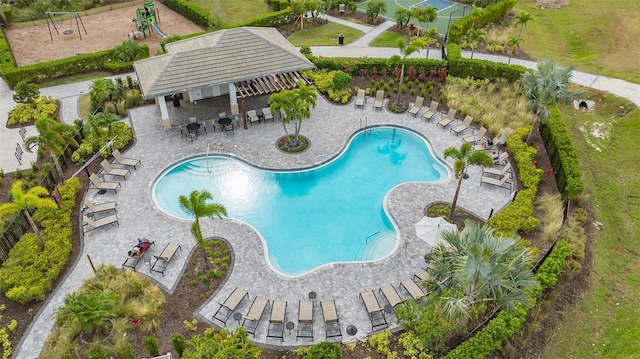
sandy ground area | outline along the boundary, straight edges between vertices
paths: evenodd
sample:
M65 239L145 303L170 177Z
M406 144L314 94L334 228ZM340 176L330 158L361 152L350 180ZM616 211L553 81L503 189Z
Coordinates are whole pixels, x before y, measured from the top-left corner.
M56 19L56 25L60 34L59 36L51 26L53 41L52 41L46 24L24 28L10 27L5 30L12 50L19 66L47 61L108 49L120 44L129 38L128 34L134 30L135 26L132 20L135 16L135 11L140 5L133 6L88 16L80 15L87 32L85 35L81 25L82 40L79 38L75 21L67 20L60 22ZM202 31L203 29L156 1L154 4L159 14L158 26L168 35L180 34L184 35ZM137 38L140 42L148 45L152 56L160 50L160 36L154 32L150 37ZM73 34L63 35L63 30L69 30L73 25Z

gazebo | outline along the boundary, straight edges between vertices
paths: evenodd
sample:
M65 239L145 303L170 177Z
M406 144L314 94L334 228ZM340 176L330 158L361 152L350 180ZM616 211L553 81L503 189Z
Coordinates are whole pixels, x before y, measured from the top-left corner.
M299 72L303 70L314 68L314 64L303 55L274 28L252 27L243 27L222 30L164 45L168 53L135 62L134 67L144 99L155 99L160 108L162 120L166 129L171 127L165 97L181 93L185 99L193 102L201 99L229 95L231 114L239 114L238 97L241 101L245 129L247 126L244 100L249 97L265 95L283 90L297 87L297 80L309 83Z

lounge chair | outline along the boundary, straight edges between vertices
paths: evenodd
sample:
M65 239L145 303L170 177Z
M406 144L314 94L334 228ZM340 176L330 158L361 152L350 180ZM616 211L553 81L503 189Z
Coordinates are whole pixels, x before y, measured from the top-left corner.
M112 167L109 161L105 159L101 162L101 165L107 175L123 177L121 178L126 179L126 176L130 174L130 170L126 169L116 168Z
M283 339L284 334L285 322L285 318L287 302L280 300L274 300L272 303L271 315L268 328L267 334L267 338L278 338Z
M471 136L467 136L462 139L465 142L470 143L474 143L478 141L482 141L483 138L487 131L486 127L481 126L481 127L476 134Z
M438 112L437 109L439 105L439 102L435 101L432 100L429 109L420 117L423 119L430 121L433 116Z
M401 282L401 286L410 294L413 299L418 300L426 296L426 294L414 281L410 279L407 279Z
M368 315L372 325L372 332L389 327L385 317L383 309L380 307L378 302L373 292L373 291L360 292L360 297L362 300L368 313Z
M355 103L355 107L359 107L357 106L363 107L365 102L365 90L363 89L358 89L356 98Z
M151 246L151 245L155 245L155 242L151 241L152 242L148 242L144 243L143 247L140 248L140 255L137 257L126 256L126 258L122 266L123 270L126 267L132 268L135 272L136 271L136 267L140 260L143 258L147 251Z
M247 333L251 334L255 336L255 332L261 318L263 314L264 310L269 302L267 299L257 296L254 300L247 314L243 319L242 326L246 329Z
M309 338L313 339L313 302L310 300L301 300L299 303L298 328L297 333L297 338Z
M508 152L503 152L496 158L494 158L494 164L502 164L506 165L507 162L508 164L508 156L509 158Z
M100 190L112 190L117 193L117 189L120 187L120 183L116 182L106 182L102 180L94 173L93 172L90 176L90 180L95 188L99 189Z
M456 126L451 129L450 132L452 132L456 134L457 137L459 133L469 128L470 125L473 120L473 118L471 116L467 115L463 121L462 124Z
M420 281L424 281L428 279L429 279L430 276L426 269L421 268L415 273L413 278L418 280Z
M450 108L448 112L446 117L439 121L440 122L436 123L444 128L454 121L455 120L455 116L457 112L457 110Z
M382 110L385 92L384 94L384 90L377 90L375 100L373 106L374 109L378 109Z
M504 184L508 184L510 189L511 185L511 173L507 172L502 178L497 178L485 176L482 176L481 179L480 186L484 183L495 185L499 187L502 187L506 185Z
M511 168L510 162L507 161L507 164L501 168L496 168L492 167L483 169L483 176L486 172L486 174L490 174L498 176L501 178L508 172Z
M379 289L379 292L382 293L385 298L391 307L394 308L399 304L403 302L403 301L394 287L390 284L384 286Z
M498 148L498 147L500 144L499 138L495 137L494 137L492 141L493 144L490 146L484 146L482 143L474 146L474 150L478 151L479 150L483 150L487 151L492 150Z
M113 223L119 224L118 219L116 215L111 215L100 219L94 220L83 214L83 229L87 226L92 227L87 230L82 230L85 233L90 231L107 225Z
M116 208L117 204L115 201L108 202L97 204L92 203L89 199L90 198L85 198L84 203L86 207L90 211L92 215L101 212L112 210L115 212L117 212Z
M268 120L272 120L270 121L275 122L273 114L271 113L271 109L268 107L262 109L263 117L263 121L265 122Z
M255 122L260 122L260 116L259 118L255 110L250 110L248 111L247 112L247 116L250 123L251 124L253 124Z
M223 303L219 303L220 307L213 316L212 319L216 321L216 319L226 325L226 322L233 312L244 298L248 296L247 291L238 287L236 287L232 293L227 298Z
M420 96L418 96L417 95L416 100L413 105L409 110L409 114L411 114L415 116L417 116L418 112L422 109L423 105L424 98Z
M164 272L177 251L178 249L182 249L180 245L169 243L164 248L160 255L154 257L155 261L151 267L150 272L156 272L161 273L164 277Z
M321 305L325 326L326 338L340 338L342 337L339 320L334 300L325 300L321 301Z
M131 166L135 168L133 169L137 169L137 165L138 165L142 162L138 159L128 158L124 158L121 153L117 148L113 152L114 162L120 165L129 166Z

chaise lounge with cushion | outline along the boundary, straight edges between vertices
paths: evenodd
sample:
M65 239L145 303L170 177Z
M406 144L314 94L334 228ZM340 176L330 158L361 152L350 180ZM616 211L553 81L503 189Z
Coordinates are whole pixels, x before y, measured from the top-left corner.
M375 100L373 106L374 109L378 109L382 110L384 98L384 90L377 90Z
M91 212L91 216L101 212L112 210L115 212L117 212L116 208L117 204L115 201L106 202L104 203L94 204L89 198L85 198L84 203L86 207L84 208L87 209Z
M263 314L264 310L269 302L267 299L257 296L256 296L247 314L243 320L242 325L248 333L254 335L260 320Z
M387 328L388 324L385 317L383 309L380 307L378 302L373 292L374 291L366 291L360 293L360 297L367 311L370 320L372 325L372 331L374 332L381 329Z
M121 153L118 149L115 149L112 154L113 154L114 159L114 163L121 165L134 167L135 170L137 166L138 165L142 162L138 159L128 158L124 158Z
M310 300L301 300L299 303L298 328L296 338L308 338L313 339L313 302Z
M108 160L104 159L101 163L101 165L107 175L123 177L121 178L125 179L130 174L130 170L126 169L116 168L112 167Z
M413 115L416 116L417 116L418 112L422 109L423 105L424 98L420 96L418 96L417 95L416 100L413 105L409 110L408 113Z
M435 101L432 100L429 109L420 117L423 119L430 121L433 116L437 113L437 109L439 105L439 102Z
M165 247L162 252L158 256L154 256L155 261L151 267L150 272L156 272L161 273L164 277L164 272L177 251L179 249L181 249L181 246L173 243L168 243Z
M248 292L246 290L236 287L223 303L219 303L220 307L213 316L212 319L216 321L216 319L226 325L226 322L233 312L244 298L248 296Z
M155 242L151 241L152 242L145 242L143 246L140 249L140 255L137 257L126 256L126 258L122 266L123 270L126 267L132 268L135 272L136 271L136 267L140 260L143 258L147 251L151 246L151 245L155 245Z
M324 300L320 302L324 321L326 337L327 339L332 338L340 338L342 337L338 315L334 300Z
M365 102L365 90L363 89L358 89L355 102L355 107L359 107L357 106L363 107Z
M274 300L272 303L271 315L267 332L267 338L278 338L283 339L284 335L285 321L285 316L286 312L287 302L282 300Z
M412 279L407 279L401 282L401 286L409 293L414 300L419 300L427 295L426 294Z
M448 110L448 112L446 117L441 120L436 124L442 127L445 128L451 123L454 121L455 121L455 116L457 112L458 111L452 108Z
M395 309L397 305L402 303L403 301L394 287L390 284L384 286L379 289L379 292L382 293L385 298L391 307Z
M90 180L92 184L96 189L101 190L112 190L117 193L117 189L121 186L119 182L107 182L102 180L94 173L93 172L90 176Z
M90 218L86 215L83 215L83 228L83 232L85 233L98 228L105 226L109 224L115 223L119 225L118 219L116 215L112 215L102 218L94 220ZM92 228L85 230L84 229L87 226Z

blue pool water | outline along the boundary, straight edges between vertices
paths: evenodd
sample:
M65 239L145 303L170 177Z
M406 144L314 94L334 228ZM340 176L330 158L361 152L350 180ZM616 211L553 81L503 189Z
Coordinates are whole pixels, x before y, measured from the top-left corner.
M278 271L286 275L299 275L328 263L372 260L379 259L391 253L396 246L395 227L383 209L384 196L394 187L405 182L429 182L442 181L448 177L450 171L433 154L423 138L409 131L392 127L381 127L356 135L340 156L325 165L303 171L287 172L270 171L257 168L237 159L224 156L202 156L189 159L170 167L158 176L152 190L157 205L166 213L182 218L190 218L179 208L178 197L194 190L207 190L212 193L214 201L225 206L230 217L246 222L255 228L265 240L270 264Z

